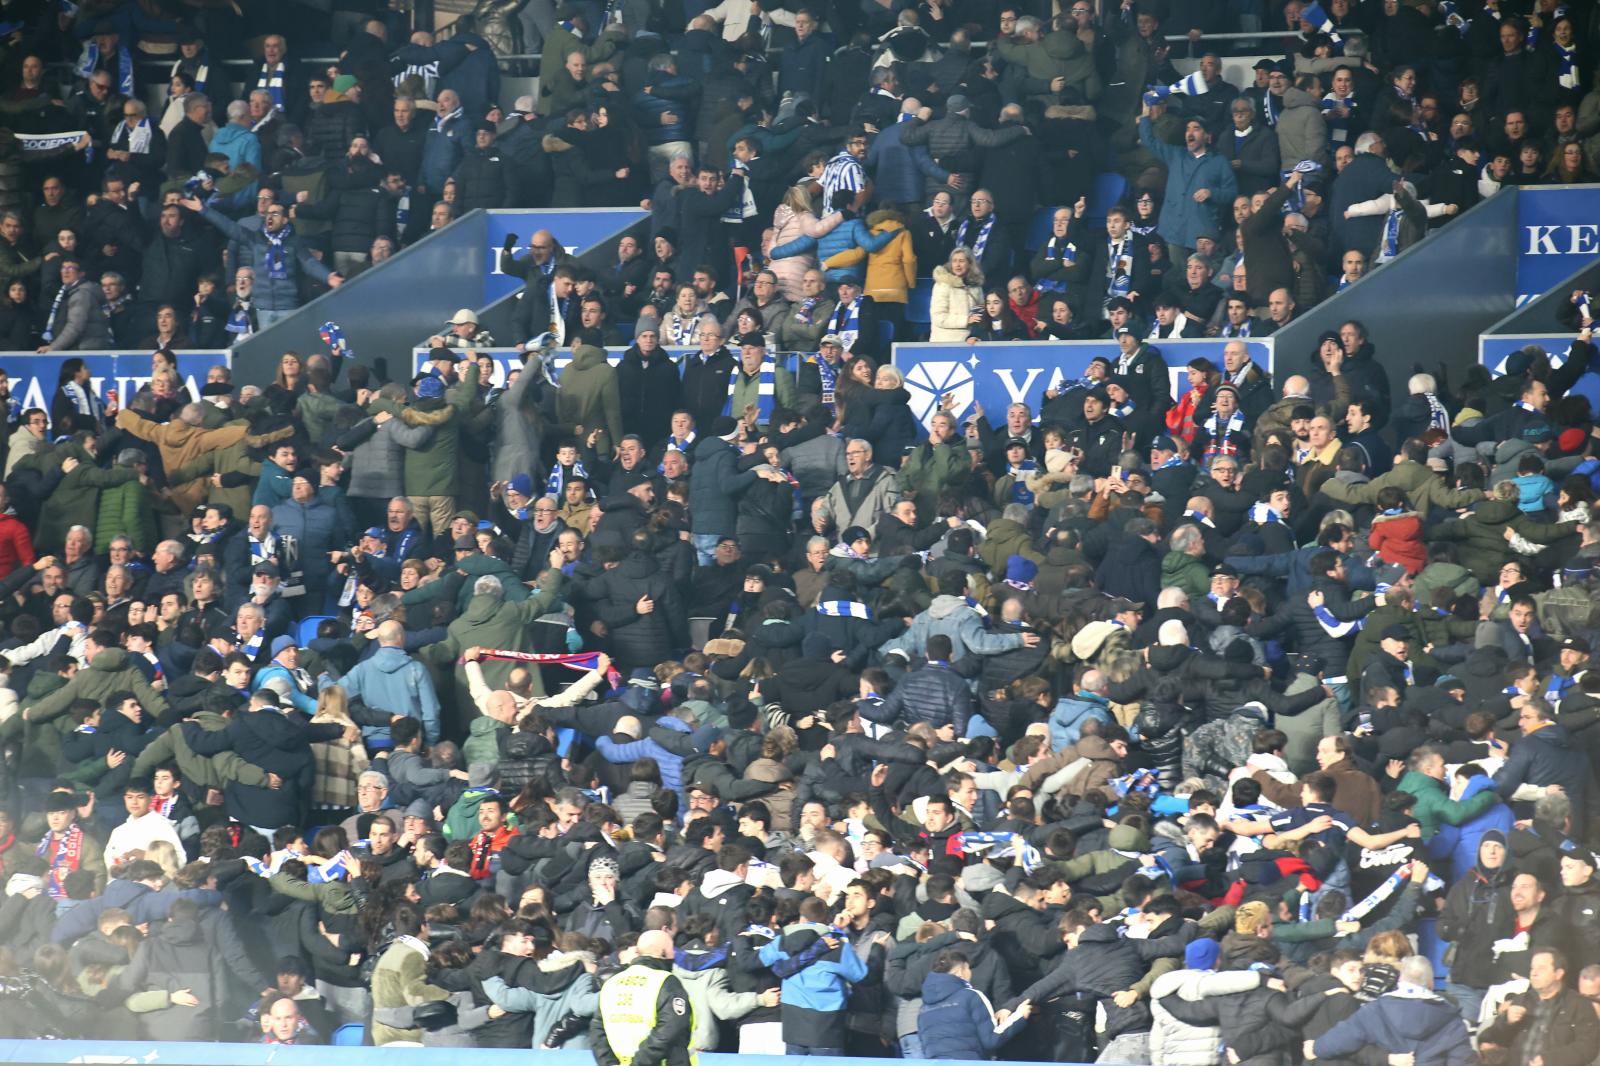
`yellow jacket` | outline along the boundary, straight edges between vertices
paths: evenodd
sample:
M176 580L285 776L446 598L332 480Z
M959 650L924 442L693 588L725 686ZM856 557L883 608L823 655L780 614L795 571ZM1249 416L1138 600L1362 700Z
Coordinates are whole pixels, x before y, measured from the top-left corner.
M917 266L910 234L897 213L889 210L873 212L867 220L872 233L877 234L888 231L898 231L898 235L883 248L868 257L864 293L879 304L891 303L904 304L908 301L908 290L915 286Z

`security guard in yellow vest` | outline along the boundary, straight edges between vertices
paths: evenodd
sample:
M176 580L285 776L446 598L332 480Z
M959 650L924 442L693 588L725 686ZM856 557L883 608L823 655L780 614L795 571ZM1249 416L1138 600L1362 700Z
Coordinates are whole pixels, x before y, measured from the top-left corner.
M607 980L600 990L598 1010L591 1025L591 1044L600 1066L692 1066L689 1048L692 1026L692 1015L687 992L672 973L674 952L671 934L661 930L649 930L639 936L634 963Z

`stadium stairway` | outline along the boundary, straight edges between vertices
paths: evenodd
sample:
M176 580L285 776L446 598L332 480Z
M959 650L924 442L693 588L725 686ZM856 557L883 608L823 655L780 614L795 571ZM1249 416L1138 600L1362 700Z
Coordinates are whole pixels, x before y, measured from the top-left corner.
M439 332L457 308L482 308L519 289L520 282L499 270L501 248L515 235L515 254L524 254L531 233L547 228L580 260L596 265L607 260L623 231L649 217L637 208L601 208L595 209L474 211L303 306L292 315L246 340L234 350L234 379L241 384L266 384L272 380L280 355L286 351L309 353L326 349L318 332L326 320L340 324L358 361L376 366L392 379L408 374L410 348L420 339Z

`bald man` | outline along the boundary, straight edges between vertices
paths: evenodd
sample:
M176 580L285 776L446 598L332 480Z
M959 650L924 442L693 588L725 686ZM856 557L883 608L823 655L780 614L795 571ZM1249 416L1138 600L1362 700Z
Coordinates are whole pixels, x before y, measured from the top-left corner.
M674 951L672 934L655 928L640 934L632 963L606 981L600 990L599 1007L591 1024L590 1037L596 1060L603 1066L618 1066L625 1060L632 1066L688 1066L692 1019L687 992L672 972Z
M379 648L337 680L325 672L318 679L319 691L335 684L342 686L352 704L363 703L366 710L352 709L352 717L359 723L368 746L386 748L391 744L389 721L402 716L414 718L421 722L426 743L430 747L440 740L439 702L428 669L405 650L405 630L400 622L391 619L379 624L374 633Z

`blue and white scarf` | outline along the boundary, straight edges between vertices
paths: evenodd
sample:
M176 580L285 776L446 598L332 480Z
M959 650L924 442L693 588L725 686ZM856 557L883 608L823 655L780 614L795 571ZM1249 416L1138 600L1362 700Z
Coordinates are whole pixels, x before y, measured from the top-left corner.
M693 343L701 322L702 314L697 312L691 316L686 317L675 313L666 330L671 345L677 347L687 346Z
M274 280L287 280L289 276L286 246L286 241L293 231L291 223L285 223L275 234L263 228L261 232L267 243L266 258L268 277Z
M63 285L54 297L45 327L41 334L41 338L47 343L53 340L56 332L57 316L62 305L68 296L82 284L81 281L70 285ZM68 383L69 387L74 383Z
M1127 251L1127 238L1120 241L1108 241L1106 292L1108 298L1122 297L1128 295L1132 290L1133 255Z
M556 462L552 467L548 476L546 486L547 494L560 499L567 476L581 478L588 484L589 476L580 457L573 463L570 475L566 473L565 469L560 462ZM525 507L523 513L516 516L520 519L526 519Z
M1283 110L1282 98L1268 92L1263 99L1265 117L1269 125L1275 127Z
M976 613L982 618L989 618L989 612L974 598L968 596L963 598L965 605Z
M1052 235L1040 253L1046 263L1056 263L1063 268L1075 266L1077 255L1076 243ZM1067 287L1064 281L1053 279L1036 281L1035 290L1041 293L1066 291Z
M1258 502L1252 506L1248 513L1250 521L1258 525L1283 524L1282 514L1265 502Z
M114 144L125 129L127 133L126 150L132 154L149 154L152 137L152 126L150 118L146 117L131 125L125 120L119 123L111 136Z
M866 604L856 601L840 600L818 601L815 609L818 614L828 617L845 617L871 621L874 617L873 611Z
M1348 141L1350 128L1358 105L1354 96L1340 97L1331 92L1325 95L1321 103L1321 108L1331 141L1336 144ZM1344 108L1350 113L1341 118L1330 113L1336 108Z
M978 221L974 219L966 219L958 226L955 243L960 246L970 247L974 257L981 261L996 221L995 216L991 214L981 224L981 228L977 230L975 243L968 245L966 238L970 226Z
M1028 459L1019 464L1008 467L1008 471L1014 478L1010 491L1011 501L1031 508L1035 504L1036 494L1027 488L1026 478L1037 471L1037 465L1034 460Z
M282 112L286 110L285 78L286 66L282 61L274 65L263 62L259 71L255 89L264 90L270 94L275 111Z
M831 414L835 409L835 404L837 377L838 369L819 354L807 356L807 361L816 367L818 372L821 392L821 401Z
M838 335L845 351L851 351L859 338L860 328L860 309L862 297L859 295L848 304L836 306L827 325L827 332Z
M1131 416L1135 409L1135 404L1131 397L1120 404L1114 404L1109 406L1109 411L1113 416L1124 420Z
M403 235L409 223L411 202L410 201L410 191L409 186L400 196L396 202L395 215L395 231L397 236Z
M1218 414L1214 411L1202 425L1208 436L1208 442L1204 454L1209 456L1219 454L1233 455L1238 453L1239 447L1231 438L1236 434L1242 433L1244 429L1244 417L1242 411L1236 410L1219 430Z
M966 854L988 853L992 858L1015 858L1020 861L1025 872L1030 873L1043 863L1041 854L1019 834L1007 831L982 832L978 831L966 831L955 835L955 840L960 850Z
M1328 636L1336 639L1344 637L1363 629L1364 620L1343 621L1337 620L1325 605L1313 607L1313 613L1320 625Z
M1290 190L1283 207L1283 213L1297 212L1303 210L1305 204L1304 185L1303 181ZM1290 169L1281 172L1281 180L1286 183L1290 175L1294 173L1305 175L1310 175L1322 169L1320 164L1312 160L1303 160Z
M1428 420L1429 428L1436 428L1448 434L1450 427L1450 418L1447 410L1435 395L1431 393L1421 393L1429 409Z
M253 660L257 657L264 643L265 630L261 627L248 640L240 641L242 653Z
M763 361L756 377L758 392L756 405L758 424L765 425L770 422L775 403L776 363L770 355ZM729 377L728 394L723 413L736 418L743 418L743 411L734 412L732 408L735 392L741 384L748 384L751 379L741 367Z
M132 56L130 50L119 35L117 50L118 78L118 91L125 97L133 97L135 90ZM99 46L92 37L85 41L74 74L87 80L95 73L101 57Z
M1399 236L1400 226L1403 215L1397 198L1395 205L1389 212L1385 222L1381 249L1375 261L1379 265L1395 258L1399 253Z
M665 447L669 451L677 451L689 457L691 447L697 439L697 435L692 430L685 438L669 437Z
M1563 88L1572 89L1580 89L1580 79L1577 67L1577 55L1576 48L1565 48L1552 42L1552 47L1558 61L1558 82Z
M257 331L257 323L253 306L248 299L236 301L224 326L225 331L234 334L240 338L249 336Z
M209 53L207 48L203 47L195 59L195 68L192 78L194 92L204 94L209 74ZM173 64L169 78L179 72L185 61L181 58Z
M1248 315L1243 324L1237 326L1230 322L1224 324L1220 334L1224 338L1241 337L1251 337L1254 319Z
M1464 37L1470 29L1471 22L1459 13L1457 3L1453 0L1440 0L1438 7L1439 13L1444 16L1445 25L1454 27ZM1497 20L1500 18L1500 11L1486 8L1483 11Z

